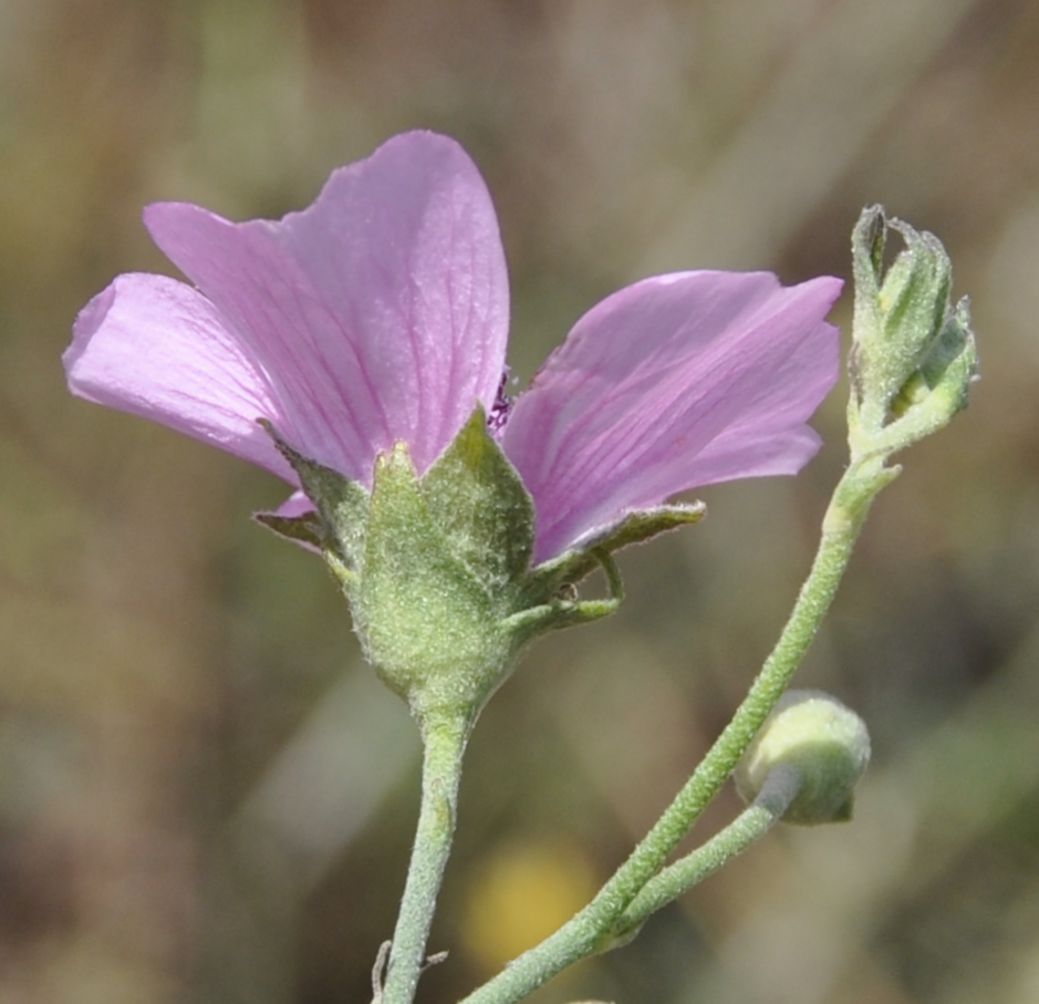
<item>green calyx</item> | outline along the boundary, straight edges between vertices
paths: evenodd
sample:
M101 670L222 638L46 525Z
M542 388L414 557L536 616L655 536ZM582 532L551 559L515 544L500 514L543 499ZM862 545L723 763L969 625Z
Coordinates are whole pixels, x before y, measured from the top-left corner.
M865 208L853 232L852 247L855 284L854 333L850 363L852 392L849 404L849 439L854 459L871 454L887 456L942 428L966 405L969 385L976 378L977 358L966 297L954 306L951 299L952 266L943 246L933 234L917 231L905 222L888 218L880 205ZM905 244L888 269L884 262L888 232L894 231Z
M546 631L592 621L615 611L622 597L622 584L610 552L701 517L703 506L671 506L629 515L619 524L544 564L531 568L535 528L534 505L519 476L488 431L483 410L478 408L453 442L420 479L405 444L399 443L376 459L372 491L293 450L267 423L265 427L297 474L316 511L296 519L262 515L260 521L283 536L319 549L346 593L365 656L386 684L409 702L420 722L446 715L473 718L508 674L522 644ZM600 599L581 599L576 584L598 567L605 572L609 595Z

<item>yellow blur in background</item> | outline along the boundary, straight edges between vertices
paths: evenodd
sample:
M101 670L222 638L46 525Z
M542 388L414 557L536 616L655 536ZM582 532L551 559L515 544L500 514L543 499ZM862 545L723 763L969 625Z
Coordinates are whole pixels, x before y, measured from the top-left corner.
M376 948L391 932L415 820L418 743L404 707L362 665L344 605L320 563L250 524L249 513L281 501L282 488L260 472L170 432L68 397L59 361L77 310L119 271L172 271L140 226L141 206L162 199L195 201L233 218L274 217L309 203L330 171L407 127L453 134L481 165L499 210L513 287L512 369L524 382L582 312L614 289L654 272L695 268L773 268L788 282L849 271L848 234L862 204L875 202L942 237L956 264L955 293L971 293L984 377L953 428L905 456L906 474L879 500L829 622L797 681L833 691L869 722L875 753L850 825L776 834L649 923L632 946L594 960L533 998L539 1004L586 998L640 1004L1030 1004L1039 999L1039 290L1039 7L1024 0L530 0L380 0L7 0L0 9L0 1002L16 1004L313 1004L368 1000ZM622 556L629 600L608 622L540 642L487 710L470 746L457 842L430 948L453 953L423 978L422 1001L455 1001L607 877L656 817L730 715L782 623L813 550L822 509L844 461L841 387L815 420L827 444L803 475L705 489L707 521ZM729 793L700 825L705 837L736 809Z
M465 946L490 977L513 958L552 933L590 900L600 885L588 862L578 849L559 843L532 840L526 844L496 848L493 857L475 868L467 878L468 892L462 927Z

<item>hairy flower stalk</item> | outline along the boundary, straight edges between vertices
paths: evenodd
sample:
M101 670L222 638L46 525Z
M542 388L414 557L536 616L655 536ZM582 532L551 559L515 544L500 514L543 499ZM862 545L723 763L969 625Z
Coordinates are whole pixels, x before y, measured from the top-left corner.
M461 750L483 704L510 673L519 649L543 632L586 622L614 611L623 594L613 552L701 517L703 506L668 502L678 492L734 478L796 473L815 453L820 440L805 423L835 381L838 332L824 320L842 285L828 276L786 288L770 273L683 272L645 279L615 293L586 314L511 405L501 395L509 317L507 274L495 214L478 169L455 142L430 133L409 133L388 142L367 159L335 171L312 206L276 221L233 223L197 206L171 202L148 207L144 220L155 241L190 282L146 273L120 276L81 311L65 361L70 389L85 398L160 422L269 470L292 488L280 510L258 516L269 528L322 554L346 594L364 653L384 682L408 702L427 745L423 804L412 867L382 993L385 1004L412 1000L453 826ZM604 600L582 599L574 587L596 567L604 570L610 593Z

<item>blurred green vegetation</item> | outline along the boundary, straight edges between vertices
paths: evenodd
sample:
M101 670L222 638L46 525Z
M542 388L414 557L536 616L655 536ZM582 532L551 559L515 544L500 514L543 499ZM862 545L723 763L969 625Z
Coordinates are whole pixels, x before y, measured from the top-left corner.
M829 623L797 682L832 689L870 722L876 756L847 827L779 832L650 924L632 947L582 966L536 999L771 1004L1028 1004L1039 999L1039 342L1039 132L1039 7L1024 0L709 0L476 2L11 0L0 6L0 499L0 1001L99 1004L367 1002L371 960L390 930L412 836L418 745L405 711L361 663L344 606L319 563L250 524L249 513L279 500L282 488L260 473L170 432L69 398L59 363L76 311L118 271L169 269L139 224L140 207L153 199L188 199L234 217L275 216L309 202L332 167L365 155L391 133L419 125L454 134L478 161L497 200L516 301L511 363L524 380L582 311L611 290L654 271L706 267L773 268L789 281L848 270L848 236L861 204L876 201L943 238L957 266L956 292L971 292L984 372L970 408L948 432L907 455L905 475L880 501ZM710 488L707 522L623 556L630 599L613 620L540 643L485 713L470 750L458 841L431 947L452 955L427 975L422 1000L451 1002L558 920L621 861L724 723L779 628L813 549L818 519L843 462L841 392L817 418L828 445L803 476ZM735 807L730 796L702 824L705 834Z

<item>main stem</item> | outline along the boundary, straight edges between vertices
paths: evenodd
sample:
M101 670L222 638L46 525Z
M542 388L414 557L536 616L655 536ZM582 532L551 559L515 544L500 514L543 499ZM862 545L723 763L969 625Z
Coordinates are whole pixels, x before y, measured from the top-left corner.
M610 931L637 895L658 872L707 805L714 799L786 688L805 655L833 599L870 506L877 493L897 475L898 469L885 468L881 457L871 457L853 462L837 485L824 518L820 543L811 569L779 639L734 716L669 807L620 868L584 909L539 945L517 958L500 974L465 998L461 1004L511 1004L521 1000L573 963L609 946Z
M421 805L416 835L400 910L393 937L385 983L378 1004L410 1004L414 999L420 975L426 960L426 946L436 904L454 833L462 757L470 729L469 720L448 719L425 721L423 728L424 746Z

